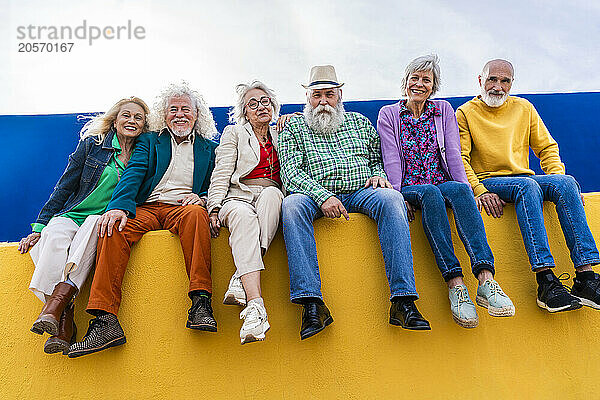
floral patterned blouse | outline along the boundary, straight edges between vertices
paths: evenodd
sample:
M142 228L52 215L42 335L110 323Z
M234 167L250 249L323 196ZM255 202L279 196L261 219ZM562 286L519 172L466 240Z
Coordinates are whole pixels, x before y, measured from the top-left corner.
M402 186L426 184L438 185L448 180L447 175L442 168L439 154L439 150L436 135L436 129L434 119L434 115L440 115L440 111L432 101L426 101L424 112L418 119L414 119L411 112L406 105L406 101L403 101L400 107L400 125L402 144L402 152L405 164L405 169Z

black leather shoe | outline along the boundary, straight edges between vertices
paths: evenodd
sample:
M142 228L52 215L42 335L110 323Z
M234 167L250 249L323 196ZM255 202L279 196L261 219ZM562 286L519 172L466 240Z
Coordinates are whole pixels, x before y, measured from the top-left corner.
M318 333L333 322L333 319L330 312L326 306L315 301L310 301L303 304L302 324L300 334L302 340L306 339Z
M399 300L392 302L390 310L390 317L389 322L390 324L400 326L405 329L416 330L430 330L431 328L429 323L421 314L412 300Z

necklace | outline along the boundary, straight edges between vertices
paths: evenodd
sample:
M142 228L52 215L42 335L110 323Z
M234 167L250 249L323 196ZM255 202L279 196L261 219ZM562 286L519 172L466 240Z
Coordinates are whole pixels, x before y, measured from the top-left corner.
M271 151L269 151L266 147L267 142L268 144L268 137L267 137L264 144L259 141L259 143L260 147L264 150L267 155L266 159L268 163L270 172L270 178L274 177L273 176L274 169L273 156L273 147L271 147Z

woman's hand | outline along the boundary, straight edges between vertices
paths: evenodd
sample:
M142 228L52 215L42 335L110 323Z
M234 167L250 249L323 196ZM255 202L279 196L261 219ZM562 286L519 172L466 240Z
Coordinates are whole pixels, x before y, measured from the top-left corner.
M28 236L21 239L18 246L18 251L22 254L28 252L30 248L34 246L39 240L41 236L41 233L37 232L32 232L32 233L28 235Z
M210 221L209 222L211 237L215 238L219 236L219 232L220 230L221 224L218 217L218 212L211 212L209 216Z
M281 132L291 117L295 115L302 115L302 113L298 112L290 114L285 114L280 116L277 121L276 128L277 132Z

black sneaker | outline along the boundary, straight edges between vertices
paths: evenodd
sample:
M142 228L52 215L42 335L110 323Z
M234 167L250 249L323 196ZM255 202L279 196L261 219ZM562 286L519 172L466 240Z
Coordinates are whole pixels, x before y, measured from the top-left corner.
M600 309L600 277L597 273L593 273L593 278L587 279L580 279L576 277L574 280L574 284L571 290L571 294L576 297L580 300L581 304L595 309Z
M89 354L126 343L126 339L122 328L119 323L117 317L113 314L107 313L90 320L87 332L81 342L76 342L69 347L68 354L69 359Z
M192 299L192 306L188 312L188 319L186 325L187 328L212 332L217 332L217 323L213 316L213 311L211 305L211 299L206 296L194 296Z
M578 298L570 294L567 288L561 283L561 279L557 278L554 274L550 273L538 278L538 286L537 305L541 308L543 308L552 313L563 311L574 310L583 307ZM568 273L567 276L565 279L569 279Z

